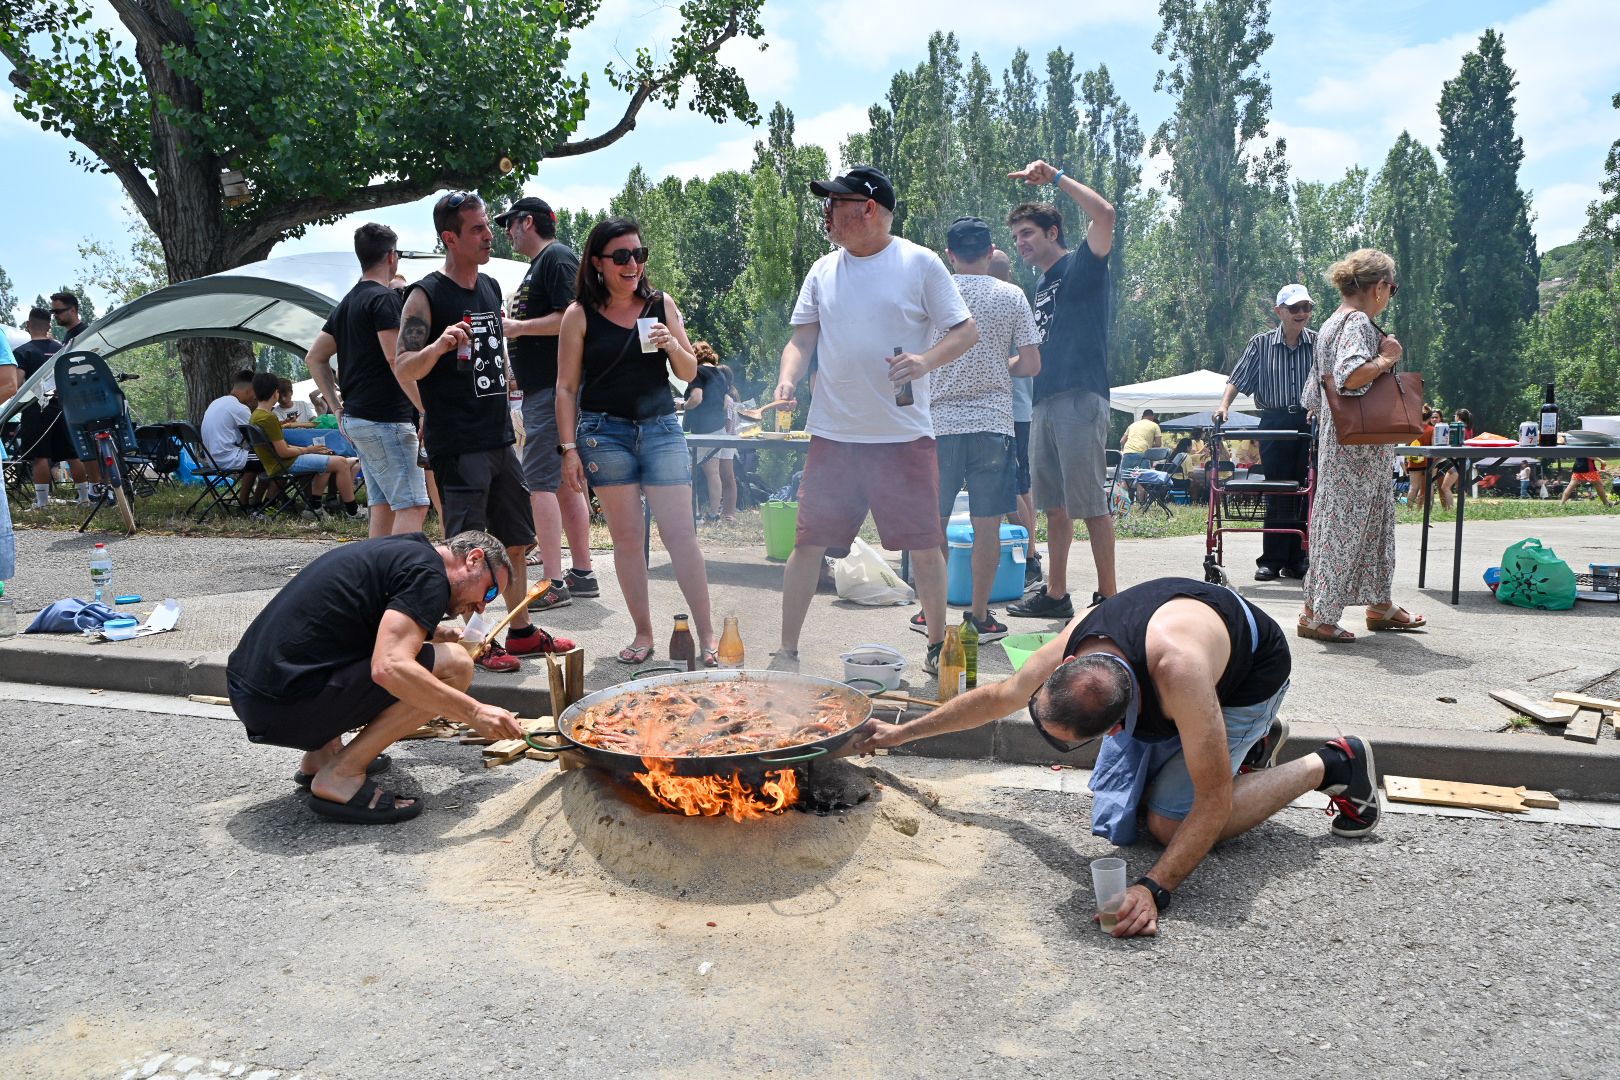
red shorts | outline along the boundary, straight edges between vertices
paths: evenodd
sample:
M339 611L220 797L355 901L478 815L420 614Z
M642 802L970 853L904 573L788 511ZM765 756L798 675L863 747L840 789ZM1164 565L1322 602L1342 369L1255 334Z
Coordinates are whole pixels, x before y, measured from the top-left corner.
M944 536L939 515L939 477L935 440L929 436L902 443L861 444L840 442L812 436L800 488L796 545L847 550L871 510L883 548L891 550L913 550L942 547Z
M1590 483L1601 486L1603 478L1600 472L1593 471L1572 474L1571 483Z

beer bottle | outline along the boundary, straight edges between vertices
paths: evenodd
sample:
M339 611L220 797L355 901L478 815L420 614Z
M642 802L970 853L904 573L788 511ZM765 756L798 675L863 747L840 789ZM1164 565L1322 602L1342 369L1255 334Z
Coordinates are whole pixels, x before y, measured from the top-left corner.
M671 661L678 664L684 662L688 671L695 671L697 667L697 655L695 641L689 628L688 615L683 613L674 615L674 629L670 640L668 653Z
M939 690L938 695L940 702L948 701L965 690L965 658L957 626L952 625L947 628L940 656L938 680Z
M723 668L739 669L743 667L745 654L737 617L732 615L725 617L722 635L718 644L717 655L719 663Z
M1558 446L1559 409L1555 402L1555 383L1546 383L1544 387L1544 403L1541 407L1539 419L1538 446Z
M970 612L964 612L959 637L964 651L965 687L969 689L975 688L977 684L978 656L980 641L980 634Z
M912 406L915 401L911 382L909 380L895 387L895 401L898 406ZM903 354L903 347L895 346L892 355L897 357Z

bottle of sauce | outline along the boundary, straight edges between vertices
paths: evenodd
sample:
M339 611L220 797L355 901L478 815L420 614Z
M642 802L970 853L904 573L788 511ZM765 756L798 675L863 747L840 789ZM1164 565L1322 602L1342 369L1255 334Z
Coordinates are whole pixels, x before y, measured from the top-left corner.
M717 655L720 666L729 669L741 669L744 664L745 652L737 616L725 616L722 635L718 644Z
M1558 446L1558 431L1559 409L1555 402L1555 383L1546 383L1544 387L1544 403L1540 409L1538 445L1543 446Z
M980 634L969 612L964 612L963 620L960 628L959 637L964 651L965 688L972 689L977 685L978 656L980 641Z
M915 400L911 382L909 380L895 387L895 401L898 406L909 406L914 405ZM897 357L903 354L903 347L895 346L891 355Z
M689 627L688 614L675 614L674 619L674 629L670 640L668 652L671 661L678 664L684 663L688 671L697 671L697 657L695 641Z
M957 627L953 625L947 628L940 656L938 680L939 689L938 696L941 702L950 700L965 690L965 680L966 672L964 652Z
M462 327L466 333L466 339L456 346L456 360L457 370L461 372L468 372L473 370L472 359L472 338L473 330L470 311L464 311L461 321Z

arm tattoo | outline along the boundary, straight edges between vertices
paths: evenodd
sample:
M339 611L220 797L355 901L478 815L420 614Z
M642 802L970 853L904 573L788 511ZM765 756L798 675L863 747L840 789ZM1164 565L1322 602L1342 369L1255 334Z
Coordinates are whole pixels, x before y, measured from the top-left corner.
M404 318L398 337L398 353L403 354L420 352L427 344L429 327L426 321L417 316L409 315Z

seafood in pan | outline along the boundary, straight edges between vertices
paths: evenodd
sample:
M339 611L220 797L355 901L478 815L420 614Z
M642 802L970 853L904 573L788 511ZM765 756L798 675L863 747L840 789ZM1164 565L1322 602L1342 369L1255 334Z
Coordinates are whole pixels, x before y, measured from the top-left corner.
M576 742L606 750L649 757L704 757L754 753L793 747L838 735L859 723L847 691L742 680L683 684L629 691L582 711L573 722L572 735Z

